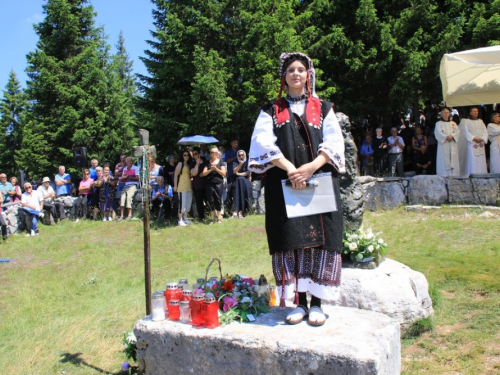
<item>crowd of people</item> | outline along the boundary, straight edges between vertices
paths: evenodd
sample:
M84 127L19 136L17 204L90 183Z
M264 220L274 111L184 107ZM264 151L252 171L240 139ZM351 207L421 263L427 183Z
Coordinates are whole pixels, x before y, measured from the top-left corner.
M151 194L150 201L154 217L160 217L170 220L175 216L178 226L185 226L194 223L187 217L190 212L195 213L198 220L210 224L223 222L224 206L233 211L232 218L244 218L250 209L253 199L251 180L252 176L248 170L246 152L238 149L239 141L233 140L229 149L224 152L223 146L215 147L207 151L207 145L183 149L179 159L173 155L169 155L165 166L158 165L155 157L149 158L147 168ZM40 183L26 181L21 188L16 177L11 177L8 182L6 173L0 173L0 204L5 207L17 203L21 205L20 211L23 223L27 219L29 233L33 236L38 235L38 220L49 213L55 223L68 219L65 212L64 197L76 197L73 202L72 219L76 222L87 219L97 220L101 216L103 221L131 220L134 197L140 186L140 170L132 158L122 153L119 162L112 171L109 161L100 166L98 160L94 158L90 161L90 167L83 170L82 178L75 178L66 172L66 167L61 165L53 180L45 176ZM6 219L0 213L0 223L3 240L8 238ZM196 209L192 211L193 197ZM205 220L208 213L210 220Z
M471 107L461 117L459 111L442 105L432 108L425 116L423 109L414 123L410 122L410 118L402 118L399 125L391 127L389 136L383 136L383 126L376 128L374 134L369 126L363 128L363 141L358 141L359 159L359 170L361 175L382 176L403 176L405 172L414 171L415 175L428 174L436 174L444 177L451 176L462 176L478 173L488 173L488 163L490 173L500 173L500 115L497 109L489 112L483 107ZM487 127L483 119L487 119Z

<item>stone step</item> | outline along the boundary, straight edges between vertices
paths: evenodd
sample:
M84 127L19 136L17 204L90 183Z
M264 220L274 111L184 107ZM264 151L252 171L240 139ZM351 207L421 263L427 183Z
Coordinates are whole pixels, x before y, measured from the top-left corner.
M147 373L156 375L190 373L227 375L274 374L344 374L348 375L391 374L399 374L401 365L400 327L398 322L383 314L369 311L337 306L323 306L328 318L324 326L320 327L309 326L306 322L295 325L288 325L283 322L291 308L272 308L270 313L259 316L254 323L235 323L214 329L197 329L185 324L170 321L154 322L147 317L138 321L134 329L137 340L137 361L141 369Z

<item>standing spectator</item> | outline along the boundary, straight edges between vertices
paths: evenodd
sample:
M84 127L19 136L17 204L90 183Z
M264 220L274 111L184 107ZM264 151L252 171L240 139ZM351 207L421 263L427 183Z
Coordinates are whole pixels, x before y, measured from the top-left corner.
M132 219L132 205L133 199L139 185L139 170L137 166L133 165L133 161L131 157L127 157L125 160L126 165L123 170L122 177L118 180L125 184L121 193L120 202L120 216L117 220L118 222L124 219L125 208L127 211L127 215L126 219L128 220Z
M200 147L200 155L201 157L205 162L209 160L210 156L210 153L208 149L207 148L207 144L201 144Z
M244 214L249 211L252 197L252 187L250 183L250 178L251 174L248 168L248 163L245 151L240 149L237 154L238 160L232 163L233 174L235 178L232 185L233 209L233 218L244 218Z
M43 209L51 214L53 219L55 223L65 219L64 203L60 202L54 200L55 196L55 193L53 189L50 185L50 178L45 176L42 180L42 185L38 187L37 191L43 200ZM59 213L59 217L57 216L57 212Z
M10 179L10 181L16 193L16 194L11 197L11 202L20 202L21 200L22 192L20 187L18 184L17 178L14 176L13 175Z
M24 192L21 199L22 205L22 209L25 213L27 218L32 220L30 235L33 236L38 235L38 230L37 226L38 222L38 217L43 218L43 213L41 213L41 205L43 200L40 196L37 191L33 191L31 183L27 182L24 185Z
M61 165L60 167L59 165L59 172L55 177L56 190L56 194L58 197L69 196L71 195L71 178L69 174L65 173L65 167Z
M75 213L76 218L75 222L79 222L80 217L85 220L87 216L88 205L89 197L92 193L92 185L94 180L90 178L90 171L86 168L84 171L84 179L80 181L79 188L79 197L74 201Z
M121 182L119 182L122 177L123 171L126 165L126 158L127 158L126 154L121 154L120 157L120 162L116 164L114 173L114 177L116 178L118 182L117 187L117 192L121 192L125 184Z
M206 184L206 198L211 211L211 220L210 224L213 224L216 218L218 223L222 223L222 207L223 185L223 181L226 174L226 168L222 160L218 149L214 147L210 152L210 159L204 169L202 175L203 177L207 177Z
M200 148L194 147L192 152L195 164L191 171L192 181L192 185L197 211L199 221L204 221L205 217L205 205L204 205L206 193L205 194L206 189L205 185L206 177L202 177L203 171L208 162L203 158Z
M385 138L382 134L383 130L380 126L376 130L376 136L373 140L374 157L375 173L380 176L384 174L386 170L387 166L387 161L386 163L387 155L387 146L388 148L387 142Z
M103 221L112 221L112 214L114 210L114 203L115 193L117 181L111 174L109 166L105 166L103 170L103 175L99 178L98 182L99 190L99 196L100 208L103 215Z
M163 167L157 164L156 163L156 157L150 157L150 168L149 172L150 182L150 186L152 187L158 184L157 179L158 181L158 177L164 177L164 171Z
M12 184L8 181L7 182L7 177L5 173L0 173L0 192L3 196L3 201L4 203L8 203L11 201L11 197L16 195L16 193Z
M490 117L490 122L487 127L490 143L491 141L490 150L490 173L500 173L500 114L497 112L493 112Z
M100 185L99 180L102 180L103 172L103 168L99 166L95 169L97 177L94 180L92 184L92 193L91 198L90 205L92 209L92 218L94 221L97 220L97 215L100 208Z
M391 130L391 136L387 138L388 144L389 163L391 176L396 176L396 170L399 177L403 176L403 153L405 146L403 139L398 135L398 131L394 126Z
M94 180L95 180L98 178L96 170L98 166L98 161L96 158L92 158L94 159L91 159L91 167L89 168L90 174L90 178Z
M226 164L227 166L231 166L233 162L237 161L237 156L239 144L239 142L237 139L233 139L230 144L232 146L223 154L222 159ZM234 178L233 171L229 168L227 173L227 177L228 185L229 185L233 182Z
M179 204L178 215L178 226L184 226L192 224L192 222L188 220L187 216L191 208L193 195L190 170L191 170L193 162L191 155L188 149L184 149L182 152L182 160L176 167L174 175L174 192L177 192Z
M456 176L460 175L460 168L458 150L458 143L460 136L460 131L457 124L453 121L450 121L450 110L445 107L441 111L441 120L435 124L435 138L438 143L436 162L436 171L437 175L445 177L450 176Z
M426 153L427 151L427 138L428 137L423 134L423 129L419 124L415 129L415 133L413 137L412 138L412 144L411 142L413 153L413 161L415 169L416 171L416 162L421 152L421 148L422 146L426 146Z
M368 176L374 176L374 149L372 143L372 139L370 134L367 134L363 143L360 150L360 154L362 161L363 175Z
M463 119L460 124L460 138L465 140L465 142L462 141L462 148L459 144L459 154L462 154L462 160L465 153L465 175L469 175L475 173L487 173L486 158L485 146L488 141L488 133L484 122L478 117L479 113L478 107L472 107L469 113L469 119Z

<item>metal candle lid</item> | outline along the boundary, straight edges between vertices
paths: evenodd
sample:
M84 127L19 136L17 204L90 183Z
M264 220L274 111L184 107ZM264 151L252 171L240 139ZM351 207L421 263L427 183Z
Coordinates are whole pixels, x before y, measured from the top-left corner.
M183 296L192 296L193 294L194 293L190 290L186 290L188 289L184 290L183 291Z
M200 293L198 294L194 294L193 296L193 300L196 301L203 301L205 297L205 294L204 293Z
M188 284L188 279L180 279L178 284Z
M162 293L156 293L158 292L154 293L153 292L152 299L163 299L164 297Z
M182 307L189 307L189 303L191 302L188 301L180 301L181 308Z
M204 278L198 278L197 281L198 284L200 285L204 284L205 280Z
M174 282L171 282L166 284L167 290L171 290L178 289L178 284Z
M170 300L169 303L170 306L178 306L180 302L179 300Z
M205 296L204 302L207 303L211 303L215 302L215 296L211 293L207 293Z

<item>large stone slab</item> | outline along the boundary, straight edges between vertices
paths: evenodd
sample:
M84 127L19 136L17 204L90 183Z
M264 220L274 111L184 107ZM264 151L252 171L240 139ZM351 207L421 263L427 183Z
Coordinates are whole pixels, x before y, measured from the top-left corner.
M471 180L462 178L455 178L451 177L446 180L448 192L448 199L449 203L453 204L460 203L472 203L473 195L473 189Z
M342 283L340 297L335 303L337 305L369 310L388 315L400 323L403 329L407 327L413 322L428 317L433 314L432 302L428 292L428 283L424 275L399 262L387 258L375 269L364 269L342 268Z
M420 175L412 178L409 185L408 192L408 203L411 205L419 204L438 205L445 203L448 199L448 193L446 187L446 182L443 177L435 175Z
M478 203L478 204L493 205L497 204L498 190L498 180L495 178L471 178L472 185L473 189L473 193L474 201Z
M365 208L371 211L376 211L380 209L393 209L405 204L407 201L404 188L400 180L391 181L390 179L388 182L373 181L362 185L364 192Z
M172 321L153 322L147 317L137 322L134 331L137 338L137 361L141 369L152 375L183 374L251 375L256 374L275 375L290 374L340 375L399 374L401 365L400 328L397 322L385 315L374 312L335 306L324 306L328 319L323 327L313 327L304 322L293 326L284 323L284 319L291 308L273 308L271 313L260 316L255 323L235 323L214 329L195 329L188 325Z

